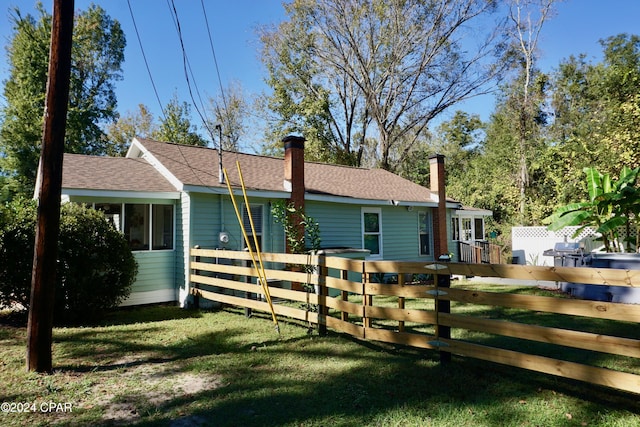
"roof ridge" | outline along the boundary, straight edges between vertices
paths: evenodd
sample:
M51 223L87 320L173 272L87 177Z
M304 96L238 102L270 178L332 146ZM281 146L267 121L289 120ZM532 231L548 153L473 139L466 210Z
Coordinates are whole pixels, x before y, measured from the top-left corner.
M190 149L217 150L215 147L199 146L184 144L173 142L162 141L146 138L137 138L144 146L144 141L148 141L153 143L164 144L180 147L186 147ZM371 168L358 166L337 164L325 162L305 160L305 164L314 164L318 165L354 169L368 171L377 170L381 170L392 173L381 168ZM234 155L239 155L272 159L279 160L283 160L284 156L269 155L226 150L222 149L223 154Z
M144 145L146 141L147 142L170 145L180 148L197 149L213 151L218 149L214 147L204 146L198 146L194 145L184 144L173 142L162 141L146 138L135 138ZM244 152L227 150L223 149L222 152L231 155L240 155L258 157L266 158L270 158L282 161L283 157L278 157L269 155L265 155L253 153L246 153Z
M106 155L89 154L75 153L69 153L65 152L63 156L71 156L78 157L95 159L116 160L133 160L140 161L140 158L120 156Z

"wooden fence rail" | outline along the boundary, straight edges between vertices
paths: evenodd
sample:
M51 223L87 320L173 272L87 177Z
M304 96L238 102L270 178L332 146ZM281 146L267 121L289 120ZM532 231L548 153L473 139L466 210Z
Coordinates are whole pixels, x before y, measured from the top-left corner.
M263 253L275 314L309 322L318 326L321 331L327 328L359 338L440 351L443 362L454 354L513 366L640 394L640 305L571 299L557 295L543 296L482 290L469 286L449 285L450 275L490 277L508 280L515 285L520 280L585 283L595 285L640 286L640 271L584 268L523 266L517 265L368 261L319 256ZM217 302L268 312L269 308L256 284L257 270L253 267L248 252L193 249L190 280L194 296ZM307 291L291 290L291 283L304 283Z

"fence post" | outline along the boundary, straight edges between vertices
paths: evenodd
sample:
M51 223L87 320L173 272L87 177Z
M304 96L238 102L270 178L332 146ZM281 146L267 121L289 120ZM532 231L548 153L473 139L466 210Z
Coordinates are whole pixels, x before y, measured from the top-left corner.
M319 335L323 336L327 334L327 327L326 318L328 315L328 307L326 301L328 294L328 290L326 284L326 278L328 274L328 269L326 266L326 255L322 254L318 254L317 257L318 262L316 267L319 274L318 277L318 329Z
M344 281L349 279L349 270L341 270L341 277ZM345 311L341 311L341 320L344 321L348 321L349 317L349 313ZM341 297L342 301L348 301L348 291L341 290Z
M451 282L451 274L438 274L436 269L435 279L436 293L435 299L436 311L436 338L439 343L438 345L440 360L441 364L448 364L451 360L451 353L445 350L442 339L451 339L451 328L448 326L441 325L439 319L439 313L449 314L451 305L449 300L440 299L440 290L450 288ZM449 262L450 260L447 254L439 257L438 261L443 262Z
M244 313L246 317L251 317L252 315L252 309L248 307L244 307ZM252 293L250 292L245 292L245 299L254 299ZM252 280L251 276L247 275L244 278L245 283L251 283L252 285ZM252 265L251 261L248 260L244 262L245 266L246 267L251 267Z
M404 309L405 307L405 297L400 296L399 298L398 296L398 308L400 309ZM405 278L404 274L399 273L398 276L398 285L400 286L404 286L405 282ZM405 322L403 321L399 321L398 324L398 332L404 332L405 328Z
M199 293L194 293L194 297L193 299L195 308L198 309L200 308L200 303L199 305L200 300ZM200 256L195 256L195 262L198 263L200 262L201 258ZM194 275L198 275L200 274L199 270L195 269L194 270ZM200 249L200 245L196 245L195 244L194 249ZM195 285L196 287L197 289L197 285Z
M369 278L369 274L366 270L366 261L363 261L362 266L362 286L361 290L362 300L362 321L363 333L362 338L366 340L366 329L372 326L371 318L367 318L367 311L366 307L369 302L369 297L366 291L366 285Z

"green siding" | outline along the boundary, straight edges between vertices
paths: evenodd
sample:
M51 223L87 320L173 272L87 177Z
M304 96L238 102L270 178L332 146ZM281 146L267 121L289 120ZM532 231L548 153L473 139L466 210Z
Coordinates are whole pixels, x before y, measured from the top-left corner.
M418 215L417 210L409 211L404 207L399 206L395 207L382 208L382 219L383 259L390 260L405 260L419 258L418 227Z
M218 236L220 230L220 196L195 193L191 193L190 217L191 235L190 247L197 245L203 248L214 248L219 247Z
M189 226L189 214L190 198L186 193L181 193L181 198L176 209L176 242L175 247L176 251L175 262L175 287L178 288L184 287L187 279L188 251L188 232L185 233Z
M358 205L340 205L332 203L320 202L306 202L306 213L317 221L319 225L322 240L321 244L323 248L362 248L361 219L361 207Z
M176 274L175 261L176 253L172 249L171 251L156 251L134 252L134 255L138 263L138 274L135 282L132 288L132 293L137 292L141 292L154 291L164 289L175 289L175 280Z
M362 206L358 205L337 204L321 202L307 202L306 211L311 216L319 223L323 248L339 248L343 247L362 248L362 228L361 224ZM405 207L401 206L381 207L383 258L389 260L432 260L433 256L419 256L419 244L418 211L430 212L430 208L417 208L410 211ZM431 241L433 245L433 232L431 232Z
M180 204L175 208L175 223L176 241L174 250L160 251L143 251L133 252L138 264L138 273L132 288L132 293L174 289L184 283L183 264L181 257L182 250L181 246L181 223ZM135 203L158 204L175 204L179 202L174 200L149 198L139 199L134 198L82 197L75 196L70 198L71 202L88 204L99 203Z

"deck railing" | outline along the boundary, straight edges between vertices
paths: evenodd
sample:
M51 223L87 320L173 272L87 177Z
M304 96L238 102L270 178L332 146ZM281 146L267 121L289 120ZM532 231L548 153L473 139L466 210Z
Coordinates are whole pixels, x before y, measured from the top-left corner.
M464 242L460 241L459 246L460 262L474 264L484 263L489 264L501 264L502 262L501 246L484 241Z
M572 282L631 287L640 285L640 271L585 268L450 263L446 264L356 260L333 257L263 253L276 315L307 321L317 326L322 333L327 328L359 338L440 351L443 362L455 355L480 359L640 394L640 305L570 299L551 291L546 296L526 294L526 288L514 287L519 292L500 291L449 282L451 275L491 277L516 284L521 280ZM191 293L196 297L253 310L270 311L269 305L263 301L261 288L255 284L257 270L251 266L249 254L245 252L193 249L192 253ZM312 291L291 290L291 282L307 284Z

